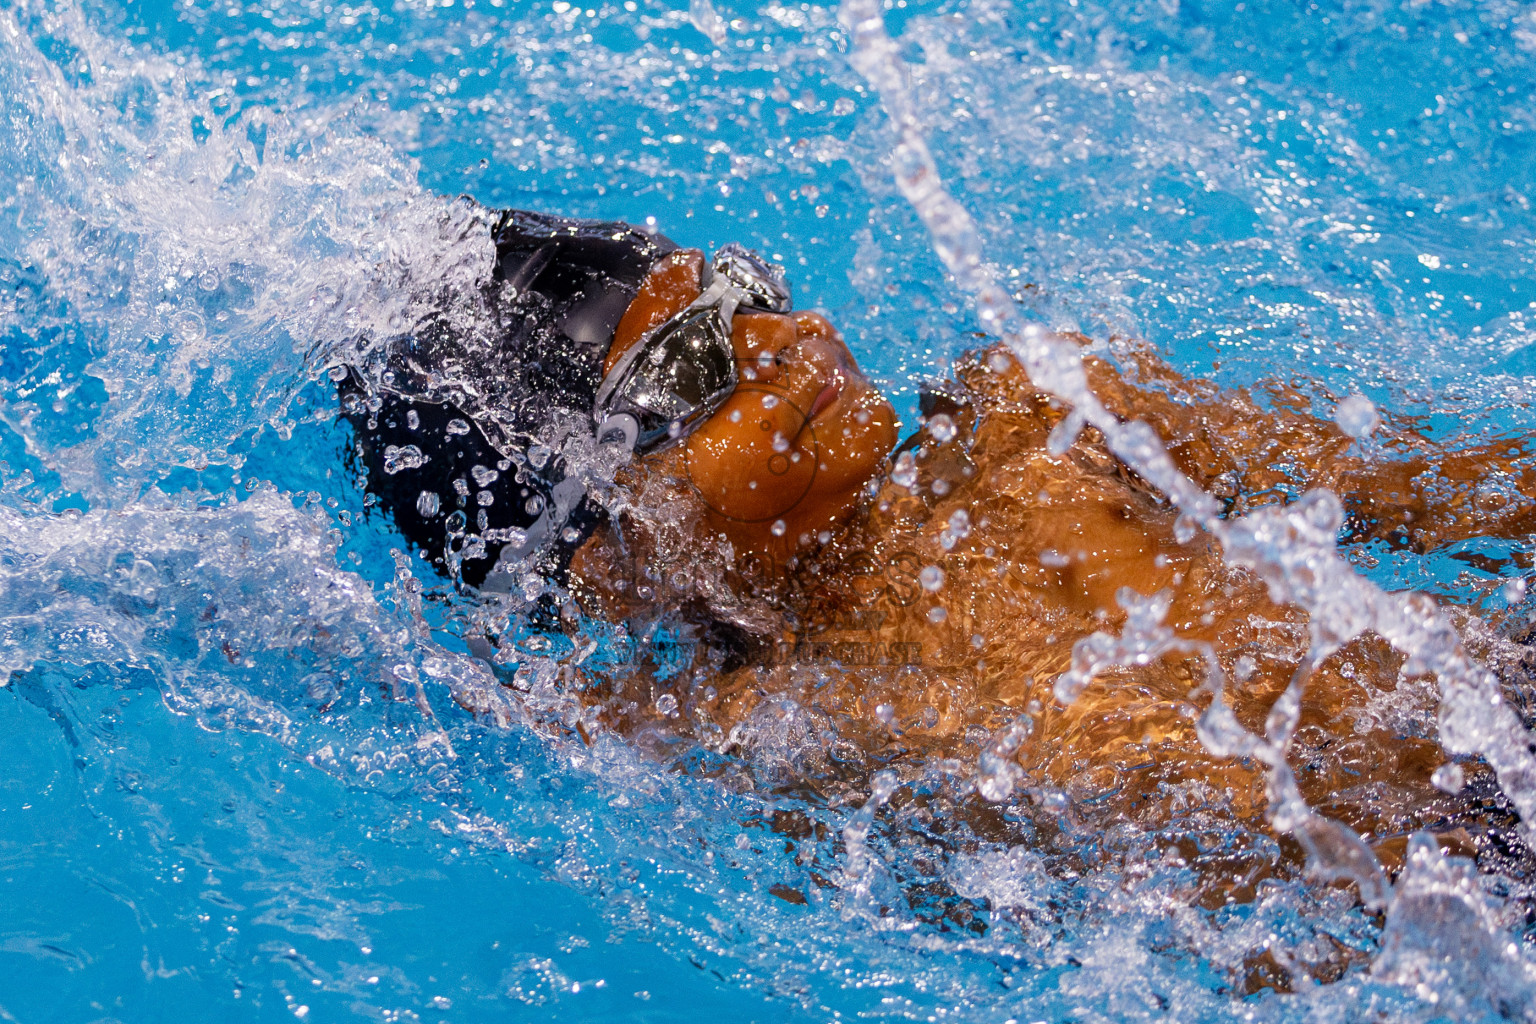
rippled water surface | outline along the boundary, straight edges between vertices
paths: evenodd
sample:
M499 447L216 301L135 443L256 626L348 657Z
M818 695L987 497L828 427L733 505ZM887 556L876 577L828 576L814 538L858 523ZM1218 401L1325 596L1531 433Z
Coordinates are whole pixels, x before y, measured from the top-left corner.
M975 344L978 318L891 176L891 122L857 70L835 8L807 4L410 2L24 3L0 2L0 682L0 1018L22 1020L286 1019L919 1020L1487 1019L1536 1013L1536 947L1494 886L1425 859L1399 884L1466 900L1405 899L1384 918L1361 908L1352 889L1278 881L1257 900L1212 911L1187 902L1176 864L1121 869L1137 835L1079 836L1081 873L1051 872L1028 844L947 845L859 789L810 808L792 788L766 785L809 739L788 725L742 760L665 756L609 736L587 745L540 636L529 635L517 688L503 687L454 635L454 598L395 554L402 540L365 507L325 367L340 352L401 333L481 280L492 258L453 199L643 221L692 246L742 240L788 266L802 306L826 309L911 424L917 383ZM1180 369L1236 386L1288 379L1323 412L1354 391L1441 434L1521 431L1536 426L1536 7L1528 3L898 3L884 13L939 172L976 223L986 260L1028 316L1095 335L1144 337ZM1508 571L1509 544L1467 543L1463 559L1364 549L1344 552L1371 582L1466 600ZM1341 980L1281 992L1234 982L1264 950L1282 962L1314 962L1342 948L1359 953ZM913 795L965 784L976 766L947 762L901 780ZM796 854L772 826L790 812L818 823ZM481 691L493 710L474 717L449 697L449 685ZM1411 948L1438 966L1403 970Z

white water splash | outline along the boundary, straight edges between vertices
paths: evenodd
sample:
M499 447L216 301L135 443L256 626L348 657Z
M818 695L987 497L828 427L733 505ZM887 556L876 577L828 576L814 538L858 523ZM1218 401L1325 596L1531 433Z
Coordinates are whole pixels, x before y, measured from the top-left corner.
M1003 338L1038 387L1070 403L1072 411L1051 438L1053 449L1065 449L1085 425L1099 429L1111 451L1166 495L1189 522L1207 531L1221 544L1228 564L1254 572L1268 584L1273 598L1308 612L1312 641L1309 656L1271 712L1264 737L1250 733L1237 722L1221 698L1220 669L1207 657L1212 704L1200 722L1201 739L1218 754L1256 756L1270 766L1273 825L1303 842L1315 871L1356 880L1367 903L1383 904L1391 897L1375 855L1350 828L1316 815L1301 798L1285 756L1299 719L1300 700L1311 668L1356 635L1372 629L1409 657L1406 673L1434 673L1441 688L1440 740L1451 753L1480 753L1495 770L1504 791L1520 811L1526 836L1536 838L1536 765L1525 729L1503 701L1496 678L1466 653L1450 620L1424 595L1386 593L1355 573L1339 554L1334 541L1342 519L1338 499L1328 492L1311 492L1289 508L1264 508L1242 519L1222 520L1218 503L1178 470L1154 430L1143 421L1121 422L1091 392L1077 347L1026 321L984 257L981 240L969 212L949 193L932 157L898 48L887 32L876 0L843 0L840 14L851 35L851 60L878 93L896 131L891 160L895 180L931 235L934 249L962 289L971 294L982 325ZM1134 638L1128 643L1098 634L1079 643L1086 650L1104 649L1110 661L1137 660L1155 652ZM1172 642L1159 636L1153 646ZM1061 696L1071 698L1074 683Z
M10 41L0 73L6 116L47 130L0 136L0 157L20 183L6 204L19 212L0 228L0 241L63 307L56 324L98 333L79 374L97 381L107 395L87 437L61 446L40 441L49 410L32 401L0 402L0 418L29 441L29 449L71 489L96 501L129 498L174 469L241 463L235 442L252 431L293 429L292 397L344 352L354 358L372 345L407 332L486 280L494 256L475 208L425 193L410 164L385 142L357 129L354 107L312 111L299 123L257 106L234 107L233 82L221 87L193 77L194 69L144 53L128 61L71 6L25 11L37 23L23 33L16 11L0 11L0 32ZM62 64L36 47L31 33L69 41L73 57ZM0 319L43 342L55 320ZM166 417L166 408L191 409L187 417Z

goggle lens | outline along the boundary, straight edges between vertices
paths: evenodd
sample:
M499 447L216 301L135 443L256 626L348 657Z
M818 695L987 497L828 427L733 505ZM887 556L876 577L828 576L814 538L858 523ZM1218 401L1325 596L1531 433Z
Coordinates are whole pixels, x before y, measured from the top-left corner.
M601 437L622 436L638 456L651 453L677 441L722 405L737 385L738 378L730 335L731 319L736 308L786 314L792 308L790 292L779 268L747 249L731 243L717 252L712 271L715 278L695 305L674 318L645 340L633 359L624 358L600 388L593 418Z
M718 311L706 308L672 324L649 340L637 359L635 369L615 395L641 420L636 449L641 455L662 446L717 409L736 387L737 377L733 352Z

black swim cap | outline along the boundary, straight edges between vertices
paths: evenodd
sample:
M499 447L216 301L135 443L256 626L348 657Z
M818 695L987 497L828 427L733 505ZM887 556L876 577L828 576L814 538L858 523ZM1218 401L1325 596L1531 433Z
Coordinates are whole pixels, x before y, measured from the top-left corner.
M484 297L493 328L467 329L441 317L391 345L377 385L352 368L341 385L343 414L356 428L356 454L367 471L367 487L390 513L401 532L439 567L471 585L503 589L513 581L497 578L485 583L505 547L515 552L552 504L574 504L552 520L556 527L537 557L545 574L562 574L572 553L603 518L599 506L563 482L566 465L551 444L565 429L587 430L605 359L618 324L656 260L678 248L671 240L624 223L574 219L513 210L486 216L497 259Z

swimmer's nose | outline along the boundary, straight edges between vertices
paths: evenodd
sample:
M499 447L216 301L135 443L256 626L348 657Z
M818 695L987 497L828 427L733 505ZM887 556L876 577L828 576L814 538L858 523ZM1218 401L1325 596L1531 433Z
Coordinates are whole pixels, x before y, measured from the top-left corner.
M785 356L797 344L796 324L787 317L775 314L749 313L738 313L734 319L732 329L732 343L741 377L745 381L760 383L775 383L779 381Z

